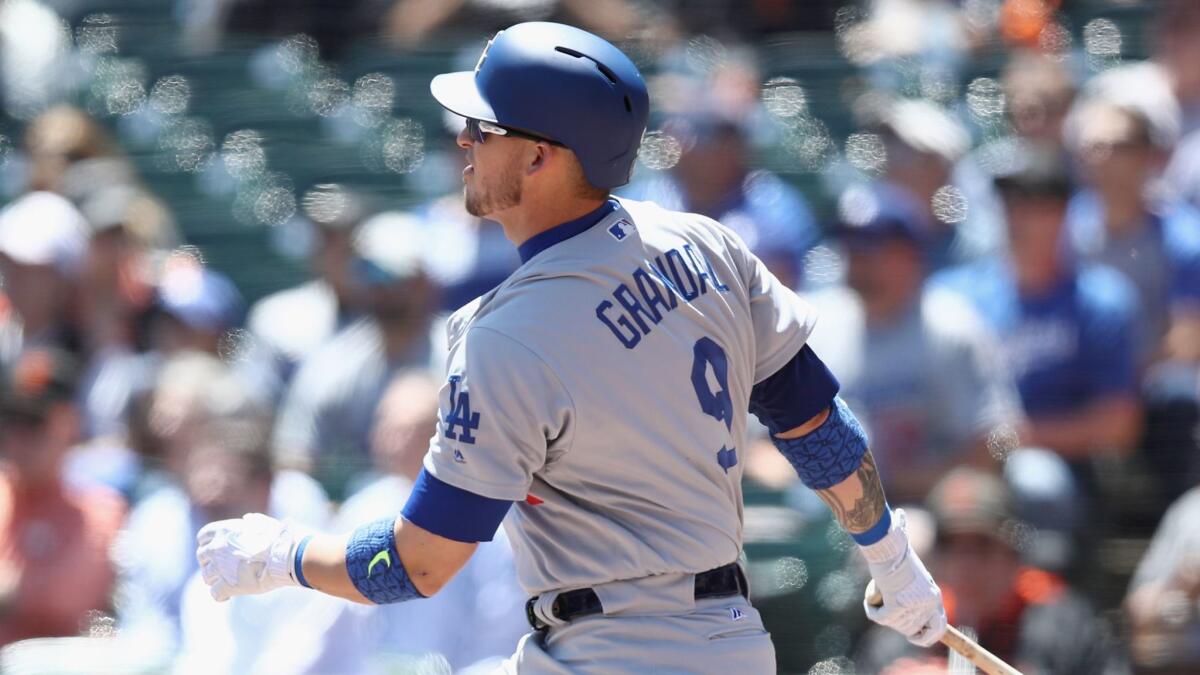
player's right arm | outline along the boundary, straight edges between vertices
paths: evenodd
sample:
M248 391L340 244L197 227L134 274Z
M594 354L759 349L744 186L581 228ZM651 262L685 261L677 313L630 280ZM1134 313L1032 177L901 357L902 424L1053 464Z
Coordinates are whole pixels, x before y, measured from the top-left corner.
M522 344L496 331L472 330L451 358L449 379L439 394L439 424L421 473L401 514L362 525L349 535L313 535L259 513L207 525L199 532L197 554L203 577L215 599L265 592L286 585L307 586L344 599L377 604L401 602L434 594L465 565L479 542L491 540L513 503L526 497L534 474L545 462L549 446L570 441L570 402L553 372Z

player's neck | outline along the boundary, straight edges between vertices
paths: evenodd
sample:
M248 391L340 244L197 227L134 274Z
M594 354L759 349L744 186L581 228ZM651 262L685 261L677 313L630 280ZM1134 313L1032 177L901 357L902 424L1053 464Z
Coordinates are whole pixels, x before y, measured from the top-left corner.
M515 246L519 246L534 236L559 225L579 218L599 208L606 200L602 199L561 199L532 199L526 198L518 205L489 217L501 224L507 237Z

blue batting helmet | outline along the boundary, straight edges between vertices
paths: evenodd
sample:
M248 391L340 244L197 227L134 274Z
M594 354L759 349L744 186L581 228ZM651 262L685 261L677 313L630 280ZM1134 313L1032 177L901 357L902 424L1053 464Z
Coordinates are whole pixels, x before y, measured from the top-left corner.
M542 136L563 144L577 155L589 182L597 188L612 188L628 183L647 122L650 107L646 85L636 66L624 53L602 38L570 26L546 22L520 23L498 33L487 45L474 70L437 75L431 82L430 91L441 105L455 114Z

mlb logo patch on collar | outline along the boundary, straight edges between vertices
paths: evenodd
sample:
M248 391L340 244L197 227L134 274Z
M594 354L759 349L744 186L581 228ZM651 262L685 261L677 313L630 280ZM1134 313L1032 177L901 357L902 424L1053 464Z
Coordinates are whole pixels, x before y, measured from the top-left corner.
M631 222L623 218L618 220L608 227L607 230L614 239L618 241L622 241L626 239L633 227Z

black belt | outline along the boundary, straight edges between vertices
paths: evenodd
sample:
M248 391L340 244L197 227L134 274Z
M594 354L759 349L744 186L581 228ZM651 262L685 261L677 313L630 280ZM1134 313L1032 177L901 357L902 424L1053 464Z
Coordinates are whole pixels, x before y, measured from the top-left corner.
M695 600L739 595L748 598L748 586L740 566L736 562L695 575ZM565 622L604 612L599 598L593 589L585 588L564 592L558 594L551 606L553 616ZM539 597L535 596L526 602L526 616L529 623L535 630L541 630L549 626L535 614L534 607Z

